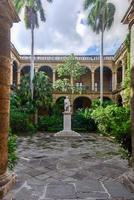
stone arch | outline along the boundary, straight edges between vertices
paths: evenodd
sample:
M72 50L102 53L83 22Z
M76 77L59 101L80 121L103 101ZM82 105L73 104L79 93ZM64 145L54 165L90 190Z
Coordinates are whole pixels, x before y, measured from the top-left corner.
M53 75L53 71L51 67L49 66L44 66L46 65L42 66L41 66L38 71L39 72L44 72L49 78L52 83Z
M119 66L117 69L117 85L120 86L122 82L122 70L123 70L122 66Z
M87 89L91 90L92 86L92 76L91 69L89 67L85 66L82 66L86 68L86 70L85 74L81 75L82 76L78 79L80 80L75 81L75 85L78 86L80 86L83 87L81 86L85 87L85 85Z
M123 106L123 99L121 95L119 95L121 94L117 95L116 100L117 105L119 106Z
M106 66L104 66L103 69L103 86L104 92L111 92L112 90L112 71L110 67ZM95 90L96 92L98 91L99 93L100 89L100 67L98 67L97 69L96 67L95 74Z
M76 111L77 109L86 108L90 108L92 103L91 99L85 96L78 96L80 97L76 97L73 103L73 111Z
M13 61L12 74L12 82L13 86L17 86L17 80L18 78L17 77L18 73L17 75L18 69L18 65L16 61Z
M108 96L103 96L103 102L112 102L112 99ZM96 99L100 99L100 95L99 97Z
M26 75L29 75L30 77L30 66L29 65L25 65L27 66L23 66L21 69L21 73L20 71L21 78L22 77Z

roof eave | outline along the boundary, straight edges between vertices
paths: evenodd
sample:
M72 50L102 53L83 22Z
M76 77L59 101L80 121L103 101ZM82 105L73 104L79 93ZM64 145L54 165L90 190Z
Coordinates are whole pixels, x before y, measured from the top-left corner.
M130 5L123 18L121 21L121 23L125 24L129 24L129 17L131 13L134 9L134 0L131 0L131 1Z

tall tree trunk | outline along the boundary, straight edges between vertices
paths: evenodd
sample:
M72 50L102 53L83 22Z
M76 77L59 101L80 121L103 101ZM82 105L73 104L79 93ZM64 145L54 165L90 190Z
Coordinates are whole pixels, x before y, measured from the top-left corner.
M73 82L74 84L73 76L71 76L71 90L73 94L74 92L74 88L73 85L74 87Z
M31 61L30 76L30 86L32 98L33 100L33 89L34 91L33 86L34 70L34 25L32 21L31 26Z
M101 33L100 46L101 46L100 51L100 101L102 106L103 100L103 64L104 62L103 57L104 45L103 47L104 41L104 32L103 27Z

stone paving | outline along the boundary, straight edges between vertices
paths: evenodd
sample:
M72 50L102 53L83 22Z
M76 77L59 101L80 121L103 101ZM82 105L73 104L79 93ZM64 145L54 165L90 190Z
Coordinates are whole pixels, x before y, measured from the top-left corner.
M119 146L114 144L113 142L99 136L92 134L83 136L82 138L66 139L61 139L55 138L49 135L41 134L41 133L31 138L29 137L20 137L18 143L18 153L20 158L15 170L17 176L17 181L13 189L3 200L67 200L81 200L85 199L90 200L134 200L134 194L129 191L118 181L118 177L126 171L128 170L127 161L120 158L119 150Z

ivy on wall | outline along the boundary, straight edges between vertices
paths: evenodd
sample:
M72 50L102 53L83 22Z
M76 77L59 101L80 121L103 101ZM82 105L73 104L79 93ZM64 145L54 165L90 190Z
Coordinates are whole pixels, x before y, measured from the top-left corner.
M130 106L128 105L130 105L130 100L131 86L130 88L131 83L131 79L130 72L131 74L130 59L130 37L131 39L130 34L130 32L129 32L126 38L125 43L127 50L127 67L125 75L124 85L125 89L125 99L126 105Z

